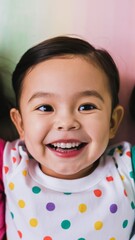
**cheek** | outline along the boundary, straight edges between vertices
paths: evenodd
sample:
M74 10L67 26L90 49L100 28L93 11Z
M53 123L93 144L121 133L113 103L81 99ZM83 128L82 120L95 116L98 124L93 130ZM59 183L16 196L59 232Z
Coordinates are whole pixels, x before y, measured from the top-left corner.
M46 124L44 120L36 117L36 118L33 116L32 116L28 118L26 117L25 116L24 125L24 130L26 134L28 133L29 135L29 133L33 135L39 134L40 132L40 134L44 132L46 129L47 124Z
M98 118L93 118L89 119L85 125L86 132L87 132L90 137L98 141L104 139L108 138L110 129L110 121L108 116L105 117L107 118L100 116L96 117Z

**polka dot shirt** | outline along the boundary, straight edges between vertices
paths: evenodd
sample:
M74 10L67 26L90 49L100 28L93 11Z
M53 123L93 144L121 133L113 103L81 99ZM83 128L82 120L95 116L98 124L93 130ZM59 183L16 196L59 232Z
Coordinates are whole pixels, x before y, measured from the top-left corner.
M28 156L25 146L18 140L11 143L7 142L4 151L4 158L3 175L5 191L7 200L6 205L6 218L7 234L8 240L16 240L20 239L27 240L110 240L129 240L134 220L135 212L135 192L133 175L130 152L130 145L124 142L109 148L101 158L98 166L93 173L81 179L69 180L58 179L46 175L41 171L37 162Z

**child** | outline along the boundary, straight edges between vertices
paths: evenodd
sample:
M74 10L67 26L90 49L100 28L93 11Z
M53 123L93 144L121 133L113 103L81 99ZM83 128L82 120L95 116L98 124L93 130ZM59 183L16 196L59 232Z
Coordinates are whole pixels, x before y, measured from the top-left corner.
M20 139L12 142L3 143L4 152L3 157L3 179L6 197L6 223L8 240L20 239L45 240L97 240L101 239L108 240L129 240L133 225L135 204L134 193L134 185L130 152L130 145L124 142L108 148L109 139L114 138L123 116L123 108L119 104L118 96L119 88L119 76L117 68L112 58L106 51L97 49L81 39L68 37L57 37L43 42L27 51L17 65L12 78L16 99L16 108L12 108L10 112L11 118L19 133Z

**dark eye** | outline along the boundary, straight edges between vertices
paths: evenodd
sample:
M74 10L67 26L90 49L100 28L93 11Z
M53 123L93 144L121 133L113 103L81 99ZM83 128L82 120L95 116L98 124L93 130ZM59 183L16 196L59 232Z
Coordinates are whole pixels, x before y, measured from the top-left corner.
M50 105L43 105L39 107L36 109L43 112L50 112L54 111L53 107Z
M90 111L96 109L96 106L92 104L84 104L79 107L79 111Z

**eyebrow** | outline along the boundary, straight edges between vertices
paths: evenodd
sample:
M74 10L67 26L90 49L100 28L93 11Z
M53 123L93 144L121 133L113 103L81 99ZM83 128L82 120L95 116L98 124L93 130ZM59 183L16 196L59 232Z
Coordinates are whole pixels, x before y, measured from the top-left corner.
M37 98L50 97L55 96L55 94L46 92L44 92L40 91L42 92L37 92L32 95L28 101L29 102L30 102L34 99Z
M104 102L104 100L101 94L100 95L97 91L93 90L85 90L87 91L80 92L76 94L78 98L79 97L83 97L88 96L95 97L99 99L103 102Z
M103 102L104 102L104 99L103 98L97 91L93 90L87 90L85 91L76 93L75 96L75 98L84 97L88 96L95 97L99 99ZM45 92L39 91L41 92L37 92L32 95L28 101L29 102L31 102L33 99L38 98L49 97L53 97L58 96L54 93L49 92Z

